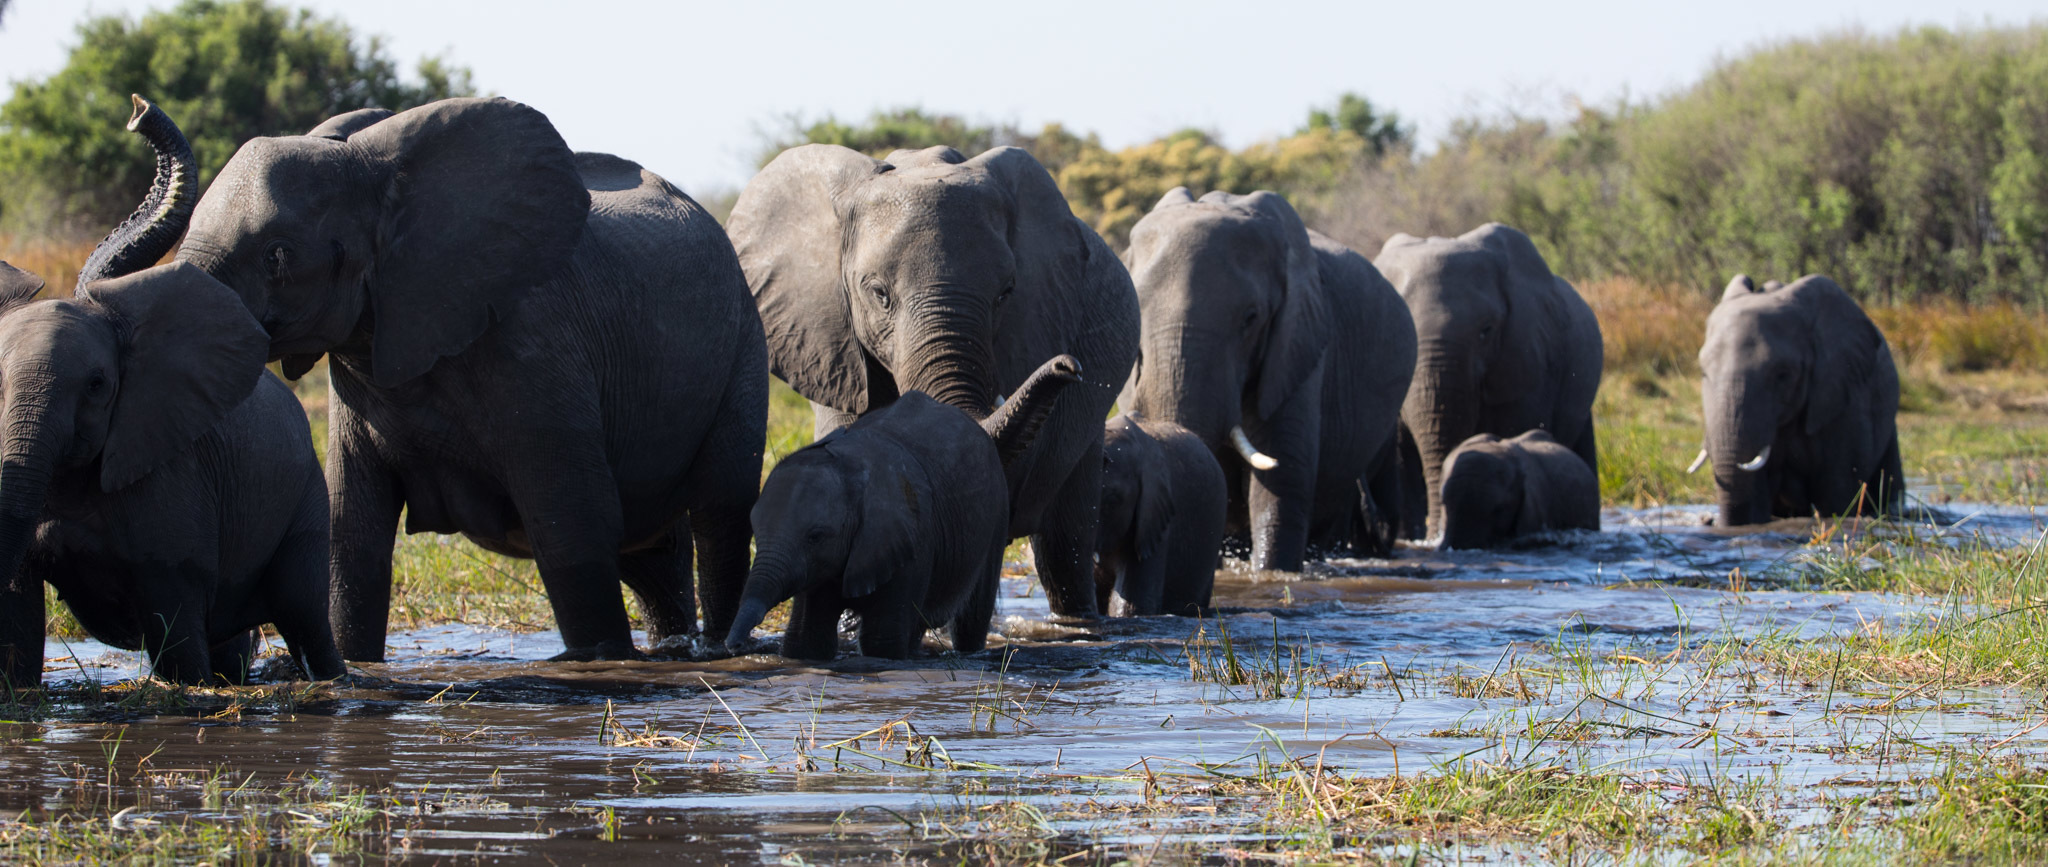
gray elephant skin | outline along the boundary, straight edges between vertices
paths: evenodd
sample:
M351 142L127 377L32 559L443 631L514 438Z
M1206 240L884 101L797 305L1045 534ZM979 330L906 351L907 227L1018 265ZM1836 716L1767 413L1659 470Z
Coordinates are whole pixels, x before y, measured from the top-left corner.
M985 648L1008 536L1008 483L1004 468L1027 452L1064 388L1078 379L1080 367L1070 355L1048 360L1005 405L979 425L961 410L914 391L783 459L770 474L752 514L759 553L748 579L739 615L725 643L734 649L749 645L753 629L775 605L794 598L780 653L796 659L830 659L838 649L837 628L843 610L859 612L861 653L900 660L918 652L925 630L949 625L955 651L970 654Z
M294 378L327 353L333 380L327 470L332 497L333 621L344 657L377 661L384 655L394 535L403 511L407 532L462 533L487 550L536 560L569 659L635 656L619 583L638 595L655 646L668 648L696 630L699 595L706 631L723 636L736 611L749 557L747 517L757 491L766 420L766 357L759 321L729 242L712 218L682 192L633 163L610 155L572 153L540 111L504 99L454 99L396 113L372 109L335 117L306 135L252 139L228 162L200 201L179 255L235 289L269 334L269 352Z
M1087 381L1065 391L1033 448L1009 466L1011 536L1029 535L1041 580L1055 614L1087 617L1095 613L1091 561L1095 546L1103 422L1136 354L1138 310L1126 270L1092 229L1075 217L1045 168L1022 149L996 148L970 159L948 147L893 152L884 162L836 145L807 145L782 152L749 183L734 206L729 229L762 315L773 372L814 404L820 435L915 389L980 419L1049 357L1072 354L1087 372Z
M1905 487L1896 426L1900 383L1887 340L1845 290L1825 276L1811 275L1783 287L1770 282L1762 290L1746 275L1737 275L1710 316L1700 355L1706 445L1692 469L1711 462L1719 498L1719 524L1727 526L1761 523L1776 517L1895 513L1903 502Z
M1299 572L1311 546L1348 545L1365 554L1385 555L1391 546L1400 501L1396 427L1416 359L1416 333L1399 295L1365 258L1306 227L1283 197L1265 190L1244 196L1214 191L1195 201L1185 188L1176 188L1135 225L1127 256L1144 316L1141 356L1120 404L1146 418L1174 422L1202 437L1229 481L1232 532L1249 532L1253 567Z
M1575 452L1562 446L1545 431L1533 430L1509 439L1481 433L1465 440L1446 460L1441 498L1444 510L1444 548L1477 549L1499 547L1515 539L1545 531L1575 529L1598 530L1600 525L1600 486L1593 470Z
M247 674L250 628L273 622L302 668L320 680L345 676L327 621L327 500L302 407L287 387L263 370L266 337L232 292L191 266L172 264L87 284L73 299L33 301L43 282L0 262L0 383L4 383L6 446L0 464L0 659L9 689L40 683L45 636L44 583L51 585L91 636L111 646L147 652L155 675L179 683L241 682Z
M1413 315L1420 345L1414 379L1402 410L1404 452L1414 461L1407 474L1427 496L1427 525L1410 524L1411 537L1440 534L1443 526L1442 491L1443 462L1455 447L1477 433L1511 436L1540 428L1578 455L1597 473L1597 452L1591 408L1602 374L1603 350L1599 326L1590 308L1570 284L1553 274L1526 234L1510 227L1491 222L1456 238L1419 238L1400 233L1387 241L1375 263L1399 291Z
M1209 445L1180 425L1121 413L1106 424L1101 515L1097 557L1098 605L1117 617L1168 614L1198 616L1208 610L1225 532L1229 499L1227 480Z

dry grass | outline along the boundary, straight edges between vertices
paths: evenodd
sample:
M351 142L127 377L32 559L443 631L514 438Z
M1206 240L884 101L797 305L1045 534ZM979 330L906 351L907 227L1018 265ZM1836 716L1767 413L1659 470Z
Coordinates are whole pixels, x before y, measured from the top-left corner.
M78 270L92 251L97 242L75 243L9 236L0 236L0 260L43 278L47 285L45 296L68 296L77 278Z

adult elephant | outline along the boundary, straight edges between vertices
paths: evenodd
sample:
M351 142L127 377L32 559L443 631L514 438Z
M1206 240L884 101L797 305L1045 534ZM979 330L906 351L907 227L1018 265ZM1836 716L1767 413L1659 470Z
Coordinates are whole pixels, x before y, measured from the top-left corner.
M1813 274L1784 287L1770 282L1762 290L1746 275L1737 275L1710 316L1700 356L1706 446L1689 471L1711 462L1718 491L1720 524L1729 526L1767 522L1772 518L1897 512L1905 489L1896 425L1900 385L1886 338L1850 296L1829 278Z
M332 614L343 655L372 662L384 657L394 533L403 510L407 532L461 532L489 551L536 559L569 658L620 658L635 655L618 581L636 591L655 645L671 644L697 628L691 557L694 540L706 628L722 637L736 612L748 565L748 514L759 484L766 411L766 360L759 322L731 247L714 220L682 192L632 162L603 154L573 154L540 111L504 99L454 99L400 112L365 110L333 118L307 135L253 139L228 162L199 203L179 255L235 289L269 334L269 354L296 378L326 352L332 376L327 472L332 498Z
M1204 439L1229 477L1231 532L1249 532L1253 567L1299 572L1311 543L1352 545L1361 552L1384 556L1391 544L1399 500L1396 425L1416 359L1416 331L1398 294L1364 257L1306 227L1284 197L1264 190L1243 196L1217 191L1195 200L1185 187L1168 192L1134 228L1127 257L1143 310L1144 334L1141 359L1125 391L1125 406L1144 417L1176 422Z
M771 370L814 404L820 435L915 389L982 419L1051 356L1077 357L1086 378L1062 392L1034 445L1006 468L1011 491L1010 536L1028 536L1054 614L1091 617L1096 610L1092 579L1101 471L1102 425L1136 353L1138 314L1128 273L1095 232L1075 217L1045 168L1021 148L996 148L971 159L948 147L898 151L881 161L836 145L805 145L781 153L747 185L734 207L728 226L766 329Z
M1600 328L1590 308L1569 283L1554 275L1525 233L1491 222L1456 238L1419 238L1400 233L1387 241L1374 263L1398 290L1414 317L1419 347L1415 376L1402 410L1404 451L1417 465L1406 473L1426 493L1427 535L1436 536L1444 528L1441 489L1444 459L1475 433L1509 437L1534 429L1544 429L1597 472L1597 452L1591 408L1602 374L1603 352ZM1421 536L1422 527L1411 525L1411 535Z

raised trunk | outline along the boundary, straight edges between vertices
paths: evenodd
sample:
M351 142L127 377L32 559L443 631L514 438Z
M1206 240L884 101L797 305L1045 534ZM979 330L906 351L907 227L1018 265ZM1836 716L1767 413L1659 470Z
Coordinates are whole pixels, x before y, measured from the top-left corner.
M1060 355L1042 364L1003 406L982 422L984 430L993 438L1003 464L1006 468L1029 448L1048 417L1061 391L1069 384L1078 381L1081 371L1078 360L1069 355Z
M5 412L5 442L0 447L0 571L0 576L17 576L45 508L53 467L65 437L62 432L53 430L46 383L23 377L10 377L9 385L12 393Z
M126 275L151 266L170 251L186 228L198 198L197 163L189 144L175 123L160 108L134 95L135 112L126 128L143 136L156 152L156 176L149 194L136 210L98 245L79 272L78 286L82 287L93 281Z
M738 649L751 645L751 633L774 607L792 598L801 590L805 574L805 558L802 552L790 551L786 545L763 544L758 548L759 552L747 577L738 613L725 639L728 648Z

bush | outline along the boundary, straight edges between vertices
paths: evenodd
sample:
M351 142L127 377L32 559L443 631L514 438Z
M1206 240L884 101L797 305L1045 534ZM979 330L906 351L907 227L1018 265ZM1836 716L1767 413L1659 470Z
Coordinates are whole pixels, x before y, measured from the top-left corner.
M257 0L188 0L172 10L147 13L139 20L118 16L91 17L78 27L79 44L63 69L45 80L18 83L0 111L0 228L76 238L102 234L132 209L150 183L155 164L146 144L122 128L130 112L129 93L138 93L160 104L184 129L199 160L204 185L246 139L262 135L302 133L332 115L368 106L402 109L438 99L473 94L469 71L432 57L419 62L416 83L404 82L377 37L361 39L343 22Z

